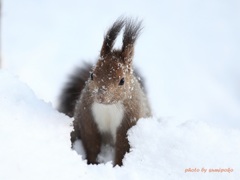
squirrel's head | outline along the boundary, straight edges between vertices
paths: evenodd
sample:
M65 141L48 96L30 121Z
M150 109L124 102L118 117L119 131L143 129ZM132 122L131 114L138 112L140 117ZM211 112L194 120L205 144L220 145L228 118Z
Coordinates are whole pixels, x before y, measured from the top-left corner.
M108 104L113 104L121 101L127 98L131 99L131 95L134 90L134 83L139 83L134 79L132 64L134 52L134 46L135 42L138 37L141 30L141 22L137 22L136 20L120 18L110 27L105 36L100 54L100 57L96 65L90 75L89 86L93 92L94 100L99 103ZM122 48L117 50L113 48L117 36L123 27L125 27L123 35L123 39Z

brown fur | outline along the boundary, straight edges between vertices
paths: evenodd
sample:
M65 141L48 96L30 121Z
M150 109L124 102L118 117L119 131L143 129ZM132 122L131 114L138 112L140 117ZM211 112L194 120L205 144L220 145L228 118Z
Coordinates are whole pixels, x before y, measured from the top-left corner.
M81 138L87 157L87 162L90 164L97 164L97 157L100 151L101 144L105 142L105 134L100 131L94 119L91 107L94 102L107 105L121 103L124 108L124 115L122 120L116 131L116 141L114 145L115 147L115 154L114 165L122 165L122 160L126 152L129 152L130 146L127 137L127 131L133 126L134 126L139 118L147 117L151 116L150 107L146 96L141 87L141 85L133 72L132 62L134 53L134 44L141 30L141 22L134 21L130 19L119 18L110 28L105 36L99 59L90 76L75 105L74 118L73 127L74 125L74 130L71 134L71 139L72 143L77 139ZM112 50L116 38L118 34L125 25L123 37L123 47L119 50ZM124 77L124 84L120 85L122 80Z

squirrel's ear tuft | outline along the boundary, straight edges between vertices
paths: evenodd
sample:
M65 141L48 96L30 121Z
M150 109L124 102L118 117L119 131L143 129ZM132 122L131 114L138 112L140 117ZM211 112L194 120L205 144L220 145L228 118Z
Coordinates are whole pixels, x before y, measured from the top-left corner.
M125 46L123 52L122 50L123 61L126 63L131 63L134 55L134 45L132 44L128 44L130 45Z
M134 19L127 19L126 21L124 34L123 35L122 55L125 62L126 61L131 62L134 54L134 45L136 41L139 36L142 29L142 21L138 21L137 19L133 20Z
M104 39L101 51L100 56L103 57L109 53L110 53L113 47L117 36L123 27L124 25L124 21L123 17L121 17L117 19L111 27L110 27L105 36Z

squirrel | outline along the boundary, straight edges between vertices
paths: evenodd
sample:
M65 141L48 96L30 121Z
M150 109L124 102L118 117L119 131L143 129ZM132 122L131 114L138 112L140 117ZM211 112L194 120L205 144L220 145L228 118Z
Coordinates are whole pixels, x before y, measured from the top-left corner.
M91 69L91 65L86 63L82 68L78 68L71 77L69 82L65 86L60 97L59 110L69 116L74 117L73 124L73 130L71 133L71 139L72 145L77 139L81 139L86 153L87 164L98 164L97 157L100 152L102 144L109 144L114 147L115 155L113 164L121 166L125 154L129 152L130 146L127 137L128 130L137 123L138 119L151 116L151 109L145 92L143 89L144 83L137 78L141 75L136 71L135 73L133 67L134 46L142 28L142 23L132 19L122 18L118 18L108 30L104 38L103 44L101 49L99 58L95 66ZM113 49L115 41L118 35L124 27L122 45L122 49Z

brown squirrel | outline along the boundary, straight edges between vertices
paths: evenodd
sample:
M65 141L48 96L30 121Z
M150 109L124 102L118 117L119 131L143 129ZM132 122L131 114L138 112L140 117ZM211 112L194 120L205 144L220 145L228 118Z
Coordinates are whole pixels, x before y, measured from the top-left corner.
M100 152L101 144L109 144L113 146L115 151L114 165L122 165L122 161L125 154L129 152L130 146L127 137L127 132L131 127L135 125L138 119L151 116L151 112L148 100L142 88L143 84L137 77L132 66L134 51L134 45L142 28L141 23L131 19L119 18L114 23L109 29L105 35L99 59L91 71L91 65L85 64L84 68L79 68L74 74L66 85L60 97L59 111L63 112L71 117L74 117L73 125L74 129L71 133L71 137L72 145L77 139L81 139L85 150L88 164L97 164L97 157ZM116 38L123 27L125 27L123 35L123 44L121 49L113 49Z

